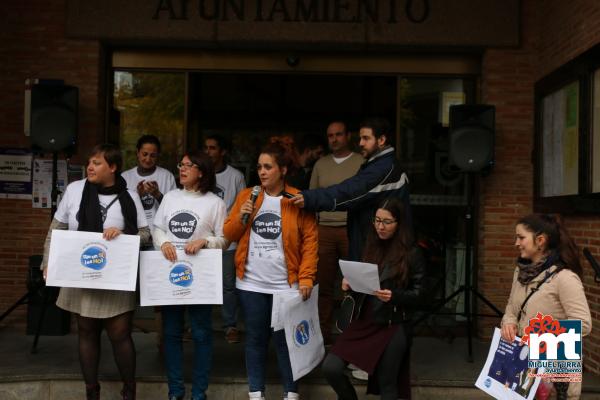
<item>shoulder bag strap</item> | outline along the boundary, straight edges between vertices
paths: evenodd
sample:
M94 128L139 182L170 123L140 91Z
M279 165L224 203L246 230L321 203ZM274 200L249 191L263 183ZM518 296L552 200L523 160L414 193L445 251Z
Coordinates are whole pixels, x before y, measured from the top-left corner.
M559 269L558 268L556 269L550 273L547 272L545 278L541 281L540 281L536 287L532 289L523 302L520 307L519 312L517 319L517 321L520 321L523 311L524 313L524 308L528 301L534 293L536 293L542 285L543 284L552 276L557 273Z

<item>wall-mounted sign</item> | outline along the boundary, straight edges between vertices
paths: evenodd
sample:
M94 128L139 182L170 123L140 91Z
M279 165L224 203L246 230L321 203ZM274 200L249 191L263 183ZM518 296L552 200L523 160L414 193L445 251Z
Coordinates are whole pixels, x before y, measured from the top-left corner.
M31 179L32 171L32 155L30 151L25 149L0 149L0 198L31 199L32 187Z
M125 2L117 0L68 0L67 17L67 36L75 38L117 40L134 44L161 41L161 45L182 44L205 47L259 47L269 43L271 49L278 47L289 49L319 46L338 49L345 45L349 48L388 48L392 46L468 46L485 47L518 46L519 40L520 1L515 0L252 0L132 0Z

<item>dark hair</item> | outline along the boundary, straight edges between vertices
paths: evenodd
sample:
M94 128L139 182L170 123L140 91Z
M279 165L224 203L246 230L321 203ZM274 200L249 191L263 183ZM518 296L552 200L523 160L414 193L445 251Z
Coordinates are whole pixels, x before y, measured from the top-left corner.
M377 139L384 135L386 139L385 145L394 145L394 136L392 132L390 123L386 118L378 117L370 117L363 120L360 124L360 128L368 128L372 130L373 134Z
M404 202L399 198L393 197L389 197L381 202L381 204L375 210L383 209L389 211L397 222L397 228L392 237L385 240L380 239L373 223L369 230L363 253L363 261L377 264L382 269L384 264L392 264L396 269L395 279L402 285L406 284L409 268L408 262L409 254L413 246L414 240L410 227L406 220L406 214Z
M121 151L119 147L113 144L107 143L94 146L90 152L89 158L96 155L102 154L104 158L109 166L115 165L116 167L115 175L120 175L122 169L123 161Z
M159 154L161 150L161 145L159 140L157 136L151 135L142 135L138 140L136 146L137 150L139 151L144 144L153 144L157 147Z
M199 180L199 184L198 188L201 193L205 193L214 191L216 184L216 178L215 173L214 166L210 157L203 152L197 150L195 151L190 151L186 152L182 158L186 156L190 159L191 162L197 166L202 175Z
M533 233L534 237L541 235L545 235L547 239L547 251L556 252L564 264L558 267L564 269L569 269L581 277L583 272L579 256L579 250L575 242L559 219L549 214L530 214L523 217L517 221L517 225L522 224L529 232Z
M294 150L286 147L276 141L272 141L264 146L261 150L259 154L267 154L271 156L275 161L280 169L284 167L287 168L287 175L293 174L296 170L296 166L293 152Z
M326 146L321 136L313 134L305 134L301 139L298 144L298 150L300 154L304 152L307 149L311 150L319 147L326 148Z
M205 141L210 139L211 140L215 140L220 149L225 151L230 152L231 148L231 141L227 138L221 135L217 134L210 134L205 137Z

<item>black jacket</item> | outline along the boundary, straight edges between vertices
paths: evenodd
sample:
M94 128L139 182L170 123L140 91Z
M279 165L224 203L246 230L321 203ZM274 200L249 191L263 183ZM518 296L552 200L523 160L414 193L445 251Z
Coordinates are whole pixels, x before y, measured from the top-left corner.
M357 303L358 311L358 316L363 308L364 301L371 301L373 305L373 314L376 323L388 325L410 321L413 309L419 306L425 293L424 283L425 283L426 262L424 257L420 248L415 246L410 252L408 261L409 271L407 277L407 283L405 287L399 287L394 277L394 271L390 265L384 265L380 275L380 283L381 289L388 289L392 291L392 295L390 301L386 303L381 301L374 296L368 296L365 294L353 293Z

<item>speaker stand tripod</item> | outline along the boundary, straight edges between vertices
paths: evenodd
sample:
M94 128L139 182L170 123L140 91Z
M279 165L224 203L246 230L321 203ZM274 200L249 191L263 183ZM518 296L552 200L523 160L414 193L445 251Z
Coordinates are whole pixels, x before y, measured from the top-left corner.
M414 326L422 322L431 315L436 313L445 305L460 294L464 294L464 307L462 313L444 313L444 315L463 315L466 319L466 325L468 345L468 352L467 361L473 363L472 339L473 333L473 316L490 317L502 316L503 312L501 311L473 287L472 282L472 253L474 229L475 228L474 219L475 207L474 209L475 188L474 181L476 177L476 172L466 172L464 176L465 178L466 199L467 201L465 213L465 252L464 281L458 289L443 300L434 309L417 319L414 323ZM495 315L473 313L472 299L473 294L495 312Z
M54 151L52 161L52 175L51 206L50 220L52 220L57 209L58 195L59 194L58 187L58 152ZM45 280L44 283L44 293L40 316L37 325L31 351L32 354L37 353L37 346L42 326L46 312L49 300L49 291L47 287L45 287Z

